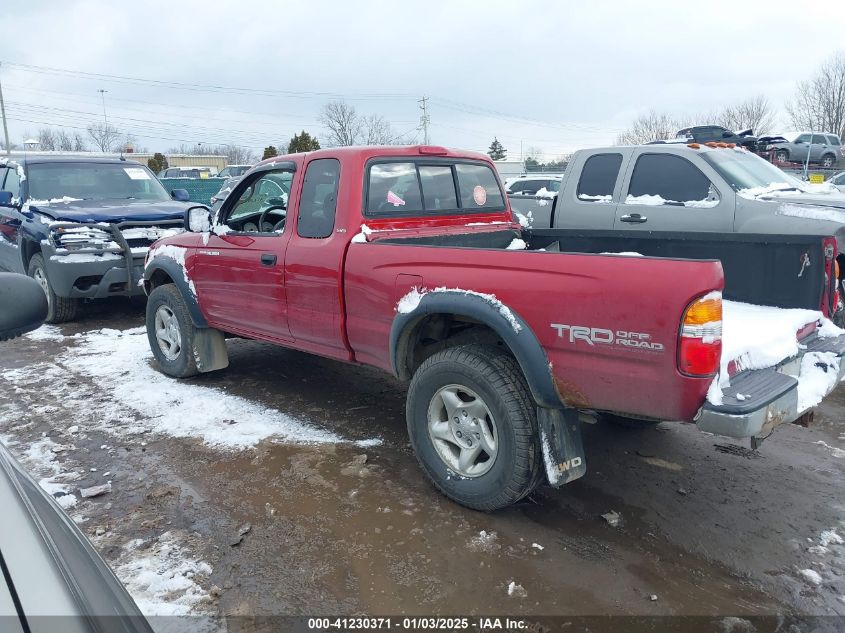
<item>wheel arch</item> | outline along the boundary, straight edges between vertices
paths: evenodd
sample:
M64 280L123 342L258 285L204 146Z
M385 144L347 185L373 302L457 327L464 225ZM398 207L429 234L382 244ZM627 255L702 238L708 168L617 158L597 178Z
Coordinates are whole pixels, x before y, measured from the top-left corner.
M209 328L208 323L201 311L197 298L186 278L184 267L172 258L160 255L147 265L144 272L143 282L145 292L148 296L155 288L165 284L172 283L177 288L185 303L194 326L198 328Z
M390 358L394 374L402 380L409 380L424 360L441 349L458 344L481 342L501 345L514 357L519 365L537 404L543 407L557 408L562 406L549 369L549 361L535 334L521 316L510 309L512 320L506 317L501 309L484 297L457 290L423 293L418 305L410 312L397 314L393 322L390 335ZM427 348L421 343L424 336L433 341Z

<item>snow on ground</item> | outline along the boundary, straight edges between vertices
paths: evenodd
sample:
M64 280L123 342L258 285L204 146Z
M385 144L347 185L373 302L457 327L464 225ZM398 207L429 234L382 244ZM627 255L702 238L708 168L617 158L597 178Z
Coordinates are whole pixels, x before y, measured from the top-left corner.
M294 443L343 442L341 437L275 410L213 388L179 381L164 375L150 365L152 357L145 328L140 327L123 331L108 329L87 333L79 338L79 345L66 351L59 360L63 366L76 373L88 376L105 392L112 396L108 402L103 403L99 412L106 430L110 430L115 426L106 420L122 420L130 427L137 426L139 417L149 429L170 436L199 438L209 445L221 448L241 449L250 447L267 438L275 438ZM130 410L136 411L139 415L133 416Z
M729 386L728 366L735 361L738 370L751 370L772 367L800 353L801 347L796 336L797 332L809 323L821 322L817 332L820 337L840 336L845 333L817 311L801 309L787 309L747 304L725 300L723 304L722 343L722 355L719 375L708 392L707 401L717 405L722 403L722 388ZM833 388L839 368L834 354L807 353L802 363L799 384L799 412L819 403L825 394Z
M78 499L73 492L71 483L79 478L77 473L65 472L55 458L56 453L64 448L48 437L43 437L37 441L29 442L25 446L9 435L0 435L0 442L7 447L30 475L37 480L41 488L54 498L61 507L67 510L77 504Z
M64 340L64 336L58 327L50 325L42 325L41 327L24 335L24 338L39 341L50 340L57 341Z
M193 613L199 604L210 601L209 595L196 581L208 579L212 572L212 567L206 562L194 559L190 552L184 545L188 537L168 530L152 543L148 544L140 539L132 540L124 546L124 552L114 567L116 575L124 583L141 611L147 616L175 616Z
M333 443L346 441L338 435L276 410L214 388L177 380L164 375L154 368L145 327L124 330L105 329L67 338L74 343L57 356L57 364L47 363L1 372L0 377L12 385L24 383L49 385L53 394L79 410L79 416L73 422L85 428L98 428L115 435L127 435L152 431L174 437L197 438L211 446L223 449L245 449L269 438L289 443ZM106 397L100 398L94 406L81 395L76 384L83 377L92 380ZM381 440L369 439L357 443L362 446L377 446ZM58 328L52 328L46 332L51 339L58 336Z

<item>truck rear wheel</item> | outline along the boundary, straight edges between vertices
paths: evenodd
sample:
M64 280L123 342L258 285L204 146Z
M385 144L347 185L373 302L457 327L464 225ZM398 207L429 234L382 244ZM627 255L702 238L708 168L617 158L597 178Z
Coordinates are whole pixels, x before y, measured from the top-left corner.
M149 294L146 310L146 327L151 350L162 372L173 377L184 378L199 374L193 352L194 326L184 301L174 284L166 284L157 287Z
M469 345L443 350L428 358L415 373L409 389L406 411L410 440L422 468L438 490L459 504L478 510L490 511L511 505L532 492L540 483L544 474L535 408L520 368L512 356L496 348L480 345Z
M78 299L62 297L56 295L47 275L43 255L37 252L30 260L27 270L28 275L38 282L47 297L48 307L46 322L54 324L72 321L76 317L79 303Z

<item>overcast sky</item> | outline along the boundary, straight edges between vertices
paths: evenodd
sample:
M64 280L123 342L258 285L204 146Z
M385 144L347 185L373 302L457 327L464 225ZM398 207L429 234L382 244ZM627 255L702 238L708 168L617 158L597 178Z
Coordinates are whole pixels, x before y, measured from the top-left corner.
M485 151L495 134L515 159L531 146L541 147L547 159L581 147L609 144L639 114L654 109L680 115L709 111L763 93L780 112L780 128L789 128L781 109L799 80L808 78L821 61L845 47L845 1L817 0L811 4L780 0L685 1L499 2L394 1L384 2L279 2L153 1L32 1L4 3L0 41L0 72L12 142L19 143L45 125L85 128L91 121L102 121L101 88L110 123L132 134L149 150L163 150L181 143L233 143L259 150L268 144L285 145L293 133L303 128L320 136L319 111L331 99L345 99L363 113L384 115L397 135L412 132L419 124L419 97L429 97L431 143ZM79 72L128 77L124 80L80 76ZM137 78L171 83L165 86L133 81ZM191 87L184 84L221 86L224 90Z

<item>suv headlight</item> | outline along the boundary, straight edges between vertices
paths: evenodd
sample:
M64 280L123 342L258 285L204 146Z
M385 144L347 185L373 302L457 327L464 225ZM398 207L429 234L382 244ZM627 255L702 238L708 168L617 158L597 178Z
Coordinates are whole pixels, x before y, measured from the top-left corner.
M121 248L113 239L111 234L106 230L94 226L80 225L64 225L53 228L51 235L53 242L57 249L63 249L70 252L86 251L91 252L120 252Z

